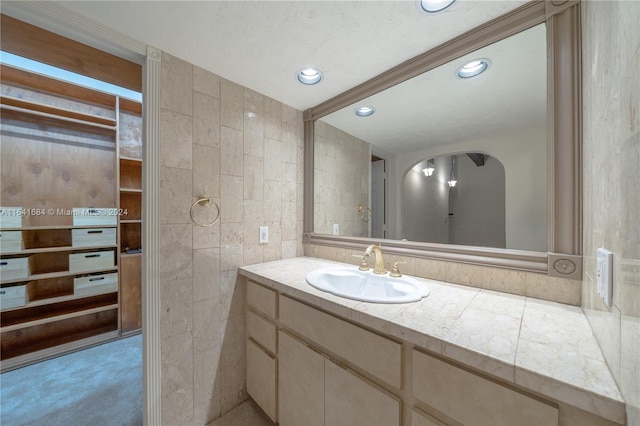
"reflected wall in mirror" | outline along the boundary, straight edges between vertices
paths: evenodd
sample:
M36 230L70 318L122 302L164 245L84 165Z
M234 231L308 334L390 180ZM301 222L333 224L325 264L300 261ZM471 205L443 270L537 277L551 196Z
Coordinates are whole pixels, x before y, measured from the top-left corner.
M415 241L502 248L506 248L505 168L499 160L482 153L465 153L454 155L445 155L421 161L404 176L402 187L402 213L403 233L410 234Z
M468 245L547 252L547 45L545 24L540 24L470 53L325 116L314 122L314 233L350 236ZM453 154L480 153L488 155L491 163L498 158L504 169L504 226L496 226L493 215L480 214L476 205L461 197L452 216L425 218L447 207L430 200L415 187L407 188L421 162L431 159L450 159ZM472 78L460 78L456 72L462 65L479 58L489 60L486 72ZM473 181L477 195L484 191L473 177L464 180L459 176L459 186L451 194L465 194ZM363 222L356 208L360 205L368 206L373 212L371 222ZM375 114L360 118L354 111L361 106L373 106ZM464 218L464 227L445 230L436 223L460 222ZM371 158L384 161L382 176ZM465 155L455 155L462 163Z

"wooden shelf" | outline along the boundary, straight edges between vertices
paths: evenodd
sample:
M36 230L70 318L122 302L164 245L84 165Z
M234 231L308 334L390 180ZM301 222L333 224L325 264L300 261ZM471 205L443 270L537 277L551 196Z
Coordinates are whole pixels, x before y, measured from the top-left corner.
M120 220L120 223L123 224L141 224L142 222L142 220Z
M44 349L5 359L0 364L0 373L3 373L32 364L32 363L41 361L74 352L106 342L115 340L120 337L120 332L116 330L105 333L98 334L90 337L72 341L71 342L57 345Z
M52 322L64 320L82 316L94 314L115 309L118 309L118 304L109 304L111 305L102 306L94 308L82 310L65 314L43 318L31 321L11 325L3 327L0 327L0 333L8 332L45 324Z
M118 245L102 245L100 246L92 246L72 247L74 246L54 247L38 248L30 249L24 249L21 251L4 252L0 252L0 255L5 256L13 255L34 254L38 253L61 252L71 251L88 250L94 250L106 248L116 248Z
M142 159L133 158L129 157L120 157L119 159L121 164L132 166L142 167Z
M123 252L121 253L120 254L121 258L139 257L143 256L142 255L142 251L141 253L127 253Z
M41 280L71 276L75 276L84 275L92 273L108 272L117 271L119 266L113 266L115 267L101 269L73 272L65 271L31 275L26 278L20 279L16 279L4 280L0 282L0 284L8 284L24 282L30 281Z
M116 120L99 116L79 112L22 99L6 96L0 96L0 108L4 111L10 111L15 113L24 114L44 119L48 119L70 124L83 126L116 132Z
M98 294L85 296L77 296L73 295L54 297L28 302L26 305L8 309L2 310L3 313L6 312L29 308L33 307L42 306L50 304L64 302L86 298L93 297L97 295L108 294L113 293L117 293L117 291L112 292L102 293Z
M120 188L120 192L125 193L142 194L142 189L126 188Z

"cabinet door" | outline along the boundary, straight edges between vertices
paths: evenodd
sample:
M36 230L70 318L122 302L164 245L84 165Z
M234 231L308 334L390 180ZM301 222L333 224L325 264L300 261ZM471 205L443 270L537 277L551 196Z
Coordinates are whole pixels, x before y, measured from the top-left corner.
M284 332L279 330L279 369L278 418L280 426L316 426L325 424L324 417L325 392L324 385L324 357Z
M558 426L558 409L554 406L464 370L446 362L421 352L413 350L413 394L417 399L461 423L468 425L485 425L554 426Z
M276 419L276 360L256 345L253 341L248 339L246 349L246 377L247 391L255 401L275 423Z
M325 420L327 425L336 426L373 426L377 425L384 426L400 425L400 401L373 385L326 358L325 363Z

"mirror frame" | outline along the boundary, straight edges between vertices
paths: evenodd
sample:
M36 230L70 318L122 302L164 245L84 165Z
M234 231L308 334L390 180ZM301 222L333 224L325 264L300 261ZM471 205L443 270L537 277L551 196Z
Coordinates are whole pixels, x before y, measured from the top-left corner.
M582 192L581 51L580 0L534 0L407 61L347 91L304 112L304 226L303 243L348 249L361 250L373 242L379 243L381 239L314 234L314 121L331 113L478 49L542 23L546 23L547 47L547 141L548 160L547 193L548 200L547 217L547 252L541 252L392 240L384 240L385 253L418 258L433 259L547 274L554 276L580 280L582 275Z

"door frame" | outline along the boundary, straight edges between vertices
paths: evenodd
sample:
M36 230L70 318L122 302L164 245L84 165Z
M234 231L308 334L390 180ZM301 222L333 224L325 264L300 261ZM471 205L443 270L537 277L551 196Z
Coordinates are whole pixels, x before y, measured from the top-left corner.
M161 381L162 377L160 343L160 261L158 248L159 238L159 210L158 199L160 183L159 174L159 143L161 56L160 50L123 35L97 22L88 19L51 2L5 2L1 13L142 65L143 73L143 216L143 234L142 297L143 365L143 425L161 425Z

